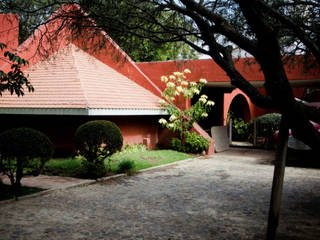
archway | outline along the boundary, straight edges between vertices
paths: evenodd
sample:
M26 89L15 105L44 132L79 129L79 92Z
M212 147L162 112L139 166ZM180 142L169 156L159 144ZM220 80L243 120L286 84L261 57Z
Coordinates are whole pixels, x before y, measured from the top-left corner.
M242 92L238 89L236 89L229 94L225 94L224 101L225 99L224 106L224 113L225 119L224 124L227 125L227 115L231 113L230 117L233 119L232 124L228 127L233 126L231 135L231 128L228 128L229 136L230 141L240 141L242 142L247 140L248 136L248 127L245 123L249 122L252 116L252 104L249 98Z
M244 119L245 122L248 122L250 119L250 110L249 105L246 99L242 94L238 94L233 98L228 111L233 113L234 117Z
M239 89L235 89L230 93L226 93L224 94L223 113L223 124L226 125L227 123L227 119L228 113L232 108L232 111L236 112L237 115L241 117L247 122L254 116L255 111L254 106L246 94L245 94Z

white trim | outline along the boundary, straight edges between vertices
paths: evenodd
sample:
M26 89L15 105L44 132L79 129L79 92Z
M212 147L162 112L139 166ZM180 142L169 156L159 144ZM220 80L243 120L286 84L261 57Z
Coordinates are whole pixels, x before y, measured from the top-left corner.
M29 115L62 115L85 116L135 116L140 115L138 116L145 115L169 115L166 111L158 109L92 109L70 108L14 108L0 108L0 114L6 114Z

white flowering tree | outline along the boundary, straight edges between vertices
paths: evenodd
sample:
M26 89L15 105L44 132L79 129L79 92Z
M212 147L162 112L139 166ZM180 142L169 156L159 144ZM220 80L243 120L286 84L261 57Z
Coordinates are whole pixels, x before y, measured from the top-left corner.
M190 107L189 109L183 110L177 107L177 103L179 96L183 96L185 100L189 100L191 103L191 99L196 95L200 95L201 89L208 82L202 78L198 82L188 81L187 77L186 75L191 73L190 69L186 69L182 72L175 72L171 75L167 76L162 76L161 79L162 82L166 83L166 87L162 94L164 99L160 100L161 102L161 106L168 112L170 116L168 121L162 117L159 121L159 123L170 130L174 131L179 133L180 139L183 143L185 139L189 136L193 123L198 121L203 118L206 118L211 108L214 104L214 102L208 99L207 95L201 95L197 102Z

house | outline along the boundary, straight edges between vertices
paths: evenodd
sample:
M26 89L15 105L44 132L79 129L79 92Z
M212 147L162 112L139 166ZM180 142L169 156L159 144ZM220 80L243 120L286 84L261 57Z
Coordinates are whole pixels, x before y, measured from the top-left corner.
M90 120L105 119L115 122L121 130L124 138L124 143L144 143L150 148L156 148L158 144L168 140L168 132L158 124L158 119L167 114L161 108L159 102L164 85L160 80L161 76L186 68L191 70L190 80L197 81L201 78L206 78L208 83L203 90L216 104L208 119L200 125L196 125L194 130L212 141L209 153L213 153L214 147L212 139L205 131L214 125L222 125L226 123L227 112L231 109L247 120L267 112L255 106L245 94L231 86L229 79L222 69L211 60L169 61L165 62L136 63L104 32L87 30L75 38L70 28L66 27L60 29L61 19L53 19L46 26L42 26L22 44L18 47L18 15L0 15L0 41L8 44L9 48L16 51L20 57L29 60L30 64L24 70L35 89L33 93L26 92L23 97L12 96L8 93L4 93L0 100L1 131L9 128L23 126L35 128L47 134L53 142L58 154L64 155L74 151L73 138L75 130L82 124ZM292 69L288 67L290 81L297 86L295 90L296 95L302 94L307 86L319 86L320 74L319 69L306 73L300 67ZM257 64L247 65L245 59L239 59L236 64L240 72L255 85L260 86L263 93L263 77ZM64 5L61 10L66 11L79 7L75 5ZM10 67L8 63L0 61L0 68L5 70ZM183 108L187 108L190 103L182 101L178 105ZM98 48L90 46L104 46Z
M103 32L97 37L103 38L107 46L104 51L113 50L121 57L121 61L113 60L114 54L106 53L92 53L84 51L79 39L75 40L69 39L67 29L60 33L61 38L55 42L41 42L47 56L37 52L37 48L44 30L40 28L32 36L19 46L10 46L11 50L16 47L19 56L29 60L30 64L24 71L35 89L32 93L26 92L23 97L3 93L0 103L1 124L0 131L10 128L23 126L35 128L47 134L53 142L58 154L67 154L74 150L73 143L74 132L82 124L90 120L105 119L115 122L121 130L124 137L124 143L144 143L150 148L155 148L158 142L158 135L161 128L158 123L158 119L166 114L161 108L159 103L161 92L141 71L131 59ZM17 17L13 15L0 15L1 26L18 26ZM0 40L8 44L12 41L5 41L12 35L17 36L18 28L11 27L9 31L1 31ZM52 31L59 23L52 22L44 29ZM6 70L10 65L3 61L1 68Z

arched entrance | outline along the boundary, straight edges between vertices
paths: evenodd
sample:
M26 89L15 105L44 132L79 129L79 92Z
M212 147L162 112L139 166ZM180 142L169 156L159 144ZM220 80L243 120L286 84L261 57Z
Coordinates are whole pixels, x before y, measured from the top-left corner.
M234 89L231 93L226 93L224 94L223 113L223 124L226 125L227 123L227 117L229 112L232 111L236 117L240 117L244 119L245 122L248 122L253 117L254 111L254 107L252 103L248 97L242 91L238 89Z
M245 122L248 122L250 119L250 110L249 105L246 99L242 94L238 94L233 98L229 108L229 111L227 112L232 112L234 116L235 117L244 119Z

